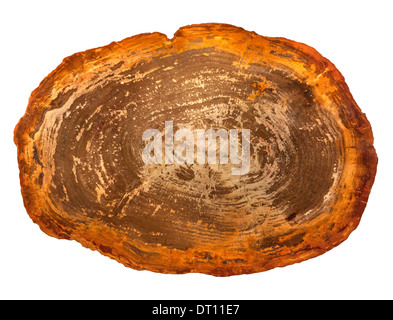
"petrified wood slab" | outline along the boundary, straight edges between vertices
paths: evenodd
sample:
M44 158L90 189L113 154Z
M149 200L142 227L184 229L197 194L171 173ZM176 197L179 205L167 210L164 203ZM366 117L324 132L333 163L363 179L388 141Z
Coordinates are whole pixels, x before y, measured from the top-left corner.
M375 177L377 161L370 124L353 99L343 77L331 62L306 45L281 38L266 38L230 25L206 24L182 27L171 40L161 33L141 34L107 46L75 54L67 58L46 78L32 94L25 114L16 126L15 133L23 198L28 213L44 232L53 237L75 240L132 268L165 273L199 272L219 276L258 272L299 262L322 254L344 241L359 223ZM179 163L182 153L174 161L172 149L181 142L163 140L171 137L170 127L173 131L211 129L229 134L231 129L239 129L239 135L249 129L249 139L238 140L239 153L248 142L250 148L249 167L235 175L232 169L240 166L231 155L230 161L196 162L196 152L187 163ZM148 129L158 129L164 150L158 157L154 148L146 155L157 162L145 163L142 152L152 140L141 138ZM217 138L216 151L226 144Z

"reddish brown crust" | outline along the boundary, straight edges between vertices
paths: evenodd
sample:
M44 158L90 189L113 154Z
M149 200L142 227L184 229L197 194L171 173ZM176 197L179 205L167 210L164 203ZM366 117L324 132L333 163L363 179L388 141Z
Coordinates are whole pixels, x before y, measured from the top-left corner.
M67 58L40 83L39 87L32 92L25 114L15 128L14 139L18 149L21 189L26 209L31 218L48 235L59 238L76 240L85 246L112 258L131 268L166 273L178 273L197 272L220 276L258 272L299 262L322 254L343 242L358 225L367 202L376 173L377 157L373 144L373 136L370 124L355 102L343 77L333 64L309 46L282 38L267 38L230 25L220 24L205 24L182 27L171 40L161 33L141 34L106 46L77 53ZM125 61L123 68L131 66L142 60L148 61L156 56L183 52L193 49L212 48L243 56L240 62L243 66L267 62L273 67L290 70L295 77L302 79L315 90L315 99L337 119L345 119L346 125L341 127L345 146L344 163L339 186L338 198L329 214L322 214L300 226L289 235L285 236L286 225L278 226L280 235L270 247L257 250L251 245L257 243L250 237L238 238L244 249L239 260L239 252L228 251L225 245L216 248L217 242L205 247L196 245L184 251L162 246L155 246L133 239L131 245L137 249L130 250L123 245L129 240L127 232L107 225L101 221L76 219L61 223L68 215L55 208L47 198L48 192L38 185L40 168L45 160L41 154L34 163L35 151L46 147L39 145L40 141L30 136L37 129L46 109L58 94L67 93L70 89L89 83L96 74L96 70ZM211 252L209 261L202 264L199 258L203 252ZM277 256L267 255L268 251L277 249L277 241L281 242ZM299 235L303 235L298 244L285 246ZM148 258L143 258L134 252L151 252ZM300 60L306 58L307 64ZM233 244L231 239L228 248Z

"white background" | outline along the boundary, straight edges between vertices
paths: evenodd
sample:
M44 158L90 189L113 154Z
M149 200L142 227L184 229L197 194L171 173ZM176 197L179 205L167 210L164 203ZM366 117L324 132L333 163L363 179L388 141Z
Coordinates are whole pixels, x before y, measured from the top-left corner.
M2 1L0 7L1 118L1 138L0 293L1 299L393 299L393 251L392 166L393 66L392 1L212 1L79 1ZM302 263L257 274L219 278L200 274L166 275L129 269L117 262L83 247L75 241L60 240L47 236L31 221L24 208L21 197L15 146L13 142L13 128L25 111L30 93L64 58L76 52L108 44L139 33L159 31L171 37L178 28L185 25L205 22L229 23L266 36L289 38L312 46L334 63L344 76L355 99L372 124L379 161L377 177L366 209L359 226L344 243L321 256Z

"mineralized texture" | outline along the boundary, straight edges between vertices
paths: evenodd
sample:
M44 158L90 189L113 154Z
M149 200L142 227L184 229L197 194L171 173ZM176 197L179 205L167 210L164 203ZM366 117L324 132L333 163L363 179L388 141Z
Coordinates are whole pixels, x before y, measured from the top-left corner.
M322 254L343 242L357 226L364 210L376 172L377 161L370 124L353 99L343 77L333 64L309 46L282 38L269 38L226 24L204 24L181 27L170 40L162 33L140 34L106 46L78 53L68 57L33 91L25 114L16 126L14 139L17 146L22 194L27 212L46 234L54 237L75 240L134 269L168 273L197 272L220 276L258 272L299 262ZM155 128L164 135L165 121L173 121L173 131L183 129L250 129L250 169L244 175L233 175L231 170L235 165L230 163L204 164L145 164L141 157L147 142L141 138L145 130Z

